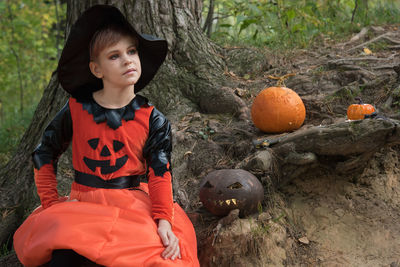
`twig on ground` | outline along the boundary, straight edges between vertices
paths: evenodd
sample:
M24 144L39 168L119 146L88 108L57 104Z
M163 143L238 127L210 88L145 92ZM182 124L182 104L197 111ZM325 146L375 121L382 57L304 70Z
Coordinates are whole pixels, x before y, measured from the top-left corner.
M388 69L392 69L397 65L380 65L382 66L372 67L373 70Z
M385 36L384 39L394 44L399 45L400 45L400 40L398 40L388 37L390 36Z
M352 37L349 41L341 45L343 46L356 42L365 37L369 30L369 28L367 27L363 27L365 28L362 28L360 32Z
M347 52L348 52L352 51L361 47L364 47L369 44L380 40L381 39L387 39L385 38L389 36L393 34L389 32L388 32L386 33L385 33L381 35L377 36L377 37L370 40L361 44L351 48L346 51Z
M369 57L360 57L356 58L342 58L328 61L328 64L343 64L348 62L361 61L385 61L389 60L389 58L385 58Z

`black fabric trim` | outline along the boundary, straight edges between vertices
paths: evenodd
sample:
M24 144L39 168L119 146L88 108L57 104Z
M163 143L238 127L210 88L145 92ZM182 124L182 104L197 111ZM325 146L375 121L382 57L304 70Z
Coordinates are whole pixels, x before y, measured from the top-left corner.
M123 189L135 187L138 187L140 184L141 175L125 176L120 177L108 180L105 180L98 176L80 172L75 170L75 182L79 184L87 186L96 188L113 189Z
M109 127L115 130L119 128L122 124L122 118L126 121L133 120L135 116L135 111L140 109L144 104L150 105L147 98L146 98L137 94L134 99L130 103L124 107L117 109L111 109L105 108L99 105L93 98L92 93L80 94L76 99L78 103L82 104L84 110L93 116L94 121L98 124L104 122L106 122Z
M165 116L161 112L154 108L150 116L149 121L149 130L150 128L149 136L144 147L143 151L143 155L146 160L151 168L153 169L156 176L163 176L165 172L169 170L167 166L170 161L172 148L171 126L169 122Z
M55 267L60 267L81 266L93 266L94 262L93 262L81 255L70 249L57 249L52 251L52 255L51 259L49 263L42 266Z
M64 105L64 106L56 115L46 128L44 132L42 137L41 142L33 152L32 155L34 165L36 169L40 169L43 165L53 163L55 167L59 157L66 149L67 149L72 138L73 129L71 115L69 105L69 101Z

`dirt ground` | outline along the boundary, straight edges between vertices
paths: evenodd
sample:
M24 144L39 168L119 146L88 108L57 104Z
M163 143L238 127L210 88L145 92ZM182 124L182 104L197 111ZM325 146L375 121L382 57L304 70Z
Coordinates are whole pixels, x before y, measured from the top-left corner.
M271 186L269 176L274 175L273 170L261 172L255 169L247 168L262 181L266 190L263 210L251 216L233 219L230 223L217 225L221 220L205 211L197 197L201 178L214 169L236 168L251 155L259 152L250 141L266 135L254 128L248 117L231 118L227 116L193 113L183 118L174 125L178 145L175 151L176 174L182 182L175 185L181 193L176 198L188 211L195 224L199 240L199 256L203 266L400 266L400 171L399 166L400 146L384 147L370 158L361 172L340 174L325 165L317 166L282 186L278 185ZM249 108L258 91L277 83L268 75L281 76L291 72L296 74L285 81L286 86L294 90L302 97L307 109L307 115L304 127L330 124L346 120L346 108L354 102L354 97L359 96L367 103L373 104L380 115L395 119L399 119L400 95L399 70L400 31L399 26L369 27L365 33L355 34L352 39L339 44L323 39L325 46L302 51L294 51L287 55L278 55L267 52L269 69L253 77L243 72L237 75L242 70L232 70L227 74L238 81L239 85L235 90ZM183 173L189 169L191 174Z

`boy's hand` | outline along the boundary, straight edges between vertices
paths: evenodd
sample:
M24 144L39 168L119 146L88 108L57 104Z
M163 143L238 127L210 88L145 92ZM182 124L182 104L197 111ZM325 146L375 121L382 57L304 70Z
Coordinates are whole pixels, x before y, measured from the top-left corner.
M165 249L162 253L161 256L165 259L171 258L171 260L175 260L178 256L179 260L181 257L179 244L179 240L175 235L172 230L171 225L168 221L164 219L160 219L158 223L158 233L161 239L163 244L166 248Z
M76 199L71 199L70 196L67 196L65 201L68 202L79 201Z

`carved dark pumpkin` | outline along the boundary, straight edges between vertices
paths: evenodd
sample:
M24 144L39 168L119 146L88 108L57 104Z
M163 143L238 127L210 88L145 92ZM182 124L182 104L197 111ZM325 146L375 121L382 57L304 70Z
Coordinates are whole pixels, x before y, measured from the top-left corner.
M200 199L206 209L215 215L222 216L227 215L232 209L239 209L241 217L242 216L248 215L257 211L263 199L264 193L263 187L257 178L247 171L239 169L226 169L222 170L217 170L210 173L205 177L203 179L200 185Z

